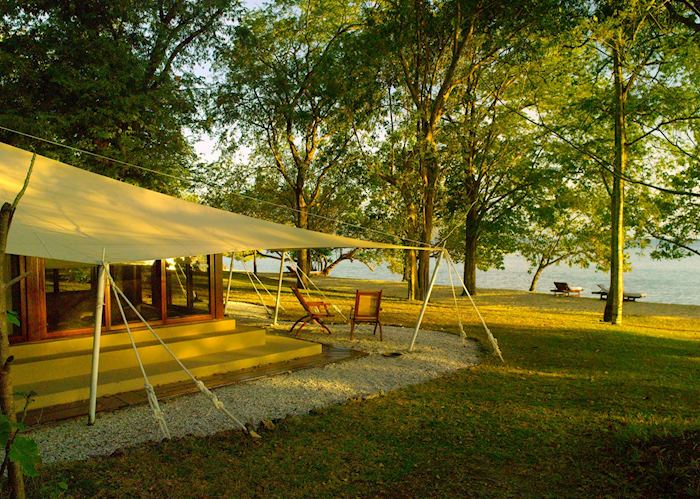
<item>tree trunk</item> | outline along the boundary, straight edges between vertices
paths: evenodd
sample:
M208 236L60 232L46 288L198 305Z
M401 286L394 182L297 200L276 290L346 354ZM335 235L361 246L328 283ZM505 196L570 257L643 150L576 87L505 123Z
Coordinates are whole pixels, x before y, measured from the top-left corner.
M335 267L343 261L348 260L353 261L354 257L359 250L359 248L355 248L345 253L342 253L339 257L329 264L323 266L319 273L324 276L328 276L332 271Z
M253 271L254 275L258 276L257 257L257 251L254 251L253 254Z
M623 214L624 202L624 182L622 177L627 163L626 124L625 108L626 100L626 91L622 72L621 49L621 42L617 39L613 46L614 77L615 93L615 151L613 169L613 184L611 196L611 248L610 286L604 314L604 321L614 324L621 324L622 320L623 294L624 236L625 232Z
M5 251L12 214L12 205L5 202L0 210L0 339L0 408L12 423L16 423L16 410L14 400L14 392L11 368L12 358L10 354L9 338L12 327L7 318L8 304L10 290L6 285L11 279L9 257ZM24 481L20 465L10 460L8 470L8 476L11 493L13 497L25 497Z
M542 274L546 267L543 262L543 259L541 259L539 264L533 276L529 289L530 292L535 292L539 280Z
M465 177L465 196L467 204L467 213L465 223L464 277L464 284L471 295L477 294L476 283L477 254L479 231L479 217L477 204L479 196L479 183L475 161L477 148L476 125L476 99L470 98L467 103L465 110L466 123L468 127L468 150ZM470 79L468 87L471 95L474 91L475 81Z
M6 202L0 209L0 408L7 417L11 423L16 423L16 410L14 402L14 390L11 369L11 363L13 359L10 353L9 337L11 333L11 325L7 317L8 302L11 291L8 285L11 280L10 261L6 250L7 240L14 212L28 185L37 154L33 154L23 186L12 204ZM21 465L10 460L8 464L8 475L11 497L23 499L26 495Z
M308 249L299 249L297 255L297 265L301 272L297 280L297 286L302 287L308 287L308 277L310 274L310 253ZM308 207L304 198L303 188L297 188L296 196L297 208L297 227L305 229L309 229Z
M422 158L423 170L422 176L423 184L423 212L421 234L421 241L425 247L431 246L433 227L439 165L437 155L437 146L434 140L433 132L427 125L424 125L425 135L423 139L423 145L425 153ZM425 298L430 278L430 251L420 251L418 266L418 298L422 300Z
M476 222L470 220L468 215L465 230L464 276L464 282L467 289L472 296L477 294L476 286L477 251L477 244L478 240Z
M417 286L418 282L417 263L417 250L406 250L407 284L407 300L413 300L417 299Z
M473 161L470 157L469 171L467 175L466 182L467 191L466 196L468 205L468 209L465 224L465 241L464 264L464 282L467 289L471 295L476 295L477 291L476 284L477 255L479 226L478 210L476 205L477 201L478 187L474 178Z
M407 300L413 300L417 299L418 293L418 272L417 268L418 256L416 250L406 250L405 267L405 271L407 286ZM418 217L416 203L410 202L408 205L408 215L410 235L414 237L415 232L414 232L418 225Z

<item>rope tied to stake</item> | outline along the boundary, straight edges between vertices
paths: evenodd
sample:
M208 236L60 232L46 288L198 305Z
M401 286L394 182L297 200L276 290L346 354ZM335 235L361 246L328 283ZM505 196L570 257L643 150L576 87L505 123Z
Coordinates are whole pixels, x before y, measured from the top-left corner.
M213 406L218 410L224 414L241 428L243 432L254 438L262 438L255 432L247 427L226 408L224 404L215 393L213 393L200 379L195 379L195 383L198 389L211 400Z
M146 382L144 385L148 400L148 402L152 410L154 418L158 424L165 439L170 440L171 438L170 432L159 404L154 388L150 383Z
M455 289L454 282L452 275L452 269L448 267L448 272L454 305L458 320L459 329L461 341L463 346L466 346L467 342L467 337L465 333L461 316L461 311L458 302Z
M119 290L111 276L108 272L107 275L111 286L114 291L115 296L122 319L127 331L131 345L144 380L144 387L147 395L147 399L151 408L154 417L162 433L164 438L169 440L171 436L162 412L159 405L158 400L153 387L150 382L137 347L123 308L118 291ZM122 294L125 300L127 298Z
M447 257L448 264L457 277L470 302L482 324L488 339L494 351L494 354L500 359L502 363L506 363L504 359L497 340L487 325L484 319L472 297L462 278L459 274L454 263L448 253L448 259Z
M115 294L122 316L125 325L130 336L131 342L146 382L146 389L151 407L159 424L165 425L165 421L162 415L153 386L149 391L148 387L150 386L145 370L132 335L119 297L123 298L124 300L139 319L160 344L198 388L203 393L209 398L216 409L224 413L242 429L247 434L254 438L261 438L258 434L248 428L242 423L228 410L217 396L207 388L201 380L197 379L175 354L163 340L154 330L138 310L131 302L117 284L108 272L107 276L110 282L111 287ZM166 425L163 434L170 438L169 432ZM160 413L160 419L158 419L157 413Z

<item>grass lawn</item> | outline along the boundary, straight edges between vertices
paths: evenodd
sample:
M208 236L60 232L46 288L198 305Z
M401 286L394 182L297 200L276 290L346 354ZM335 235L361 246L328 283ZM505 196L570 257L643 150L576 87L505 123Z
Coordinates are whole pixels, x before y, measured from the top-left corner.
M583 298L556 298L548 295L485 290L476 298L483 315L498 339L507 362L504 366L492 357L474 316L463 297L467 333L482 342L484 353L482 365L374 399L331 407L317 413L281 420L274 431L261 431L263 438L255 442L235 431L206 438L189 438L130 449L111 457L49 467L30 486L35 494L46 493L56 482L67 481L69 494L76 496L309 496L551 496L700 496L700 419L700 307L635 303L625 304L625 324L615 327L599 323L604 302ZM385 323L413 325L420 307L399 299L403 289L396 284L324 279L319 282L344 309L349 308L355 288L385 288ZM436 304L428 309L424 327L457 332L457 322L448 288L437 289ZM239 278L233 298L255 303L258 299ZM301 313L290 294L284 297L288 319Z

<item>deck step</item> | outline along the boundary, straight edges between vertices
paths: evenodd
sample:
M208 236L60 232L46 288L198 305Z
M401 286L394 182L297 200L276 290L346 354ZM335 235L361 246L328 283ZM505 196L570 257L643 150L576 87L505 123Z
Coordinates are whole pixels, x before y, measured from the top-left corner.
M209 352L223 352L265 345L265 329L250 327L239 327L237 330L180 336L163 340L177 357L184 360L200 356ZM27 383L50 381L59 373L61 377L89 375L91 369L92 349L83 349L70 352L61 352L55 354L24 358L17 358L13 368L17 379ZM116 366L124 368L139 367L131 343L119 343L101 347L100 366L104 369L111 369ZM153 364L171 361L171 356L161 344L152 337L137 342L138 351L144 364Z
M10 346L11 352L17 360L21 359L38 357L83 351L92 349L93 339L92 334L80 336L46 340L37 342L16 344ZM155 331L165 340L184 337L188 337L220 332L228 332L242 329L237 327L234 319L220 320L162 326L154 327ZM130 346L130 341L127 333L124 331L104 333L101 338L101 347L104 349L115 346ZM152 334L143 326L137 329L132 330L136 344L153 339Z
M225 351L213 351L192 356L182 360L195 376L201 377L320 354L323 348L320 344L279 336L267 336L265 344ZM89 372L76 375L56 374L60 371L52 370L54 376L39 383L27 383L22 378L16 377L19 382L15 387L17 392L26 392L33 390L37 394L30 408L35 409L54 405L87 400L89 396ZM98 395L102 396L143 389L144 383L142 375L136 364L128 367L117 364L107 364L101 363ZM150 381L154 386L186 380L187 376L173 360L160 362L148 363L146 368Z

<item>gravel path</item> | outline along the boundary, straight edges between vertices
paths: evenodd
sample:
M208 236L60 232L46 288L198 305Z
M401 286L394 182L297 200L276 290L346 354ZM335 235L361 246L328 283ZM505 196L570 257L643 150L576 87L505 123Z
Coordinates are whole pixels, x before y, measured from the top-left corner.
M264 320L268 319L268 315L263 307L260 305L243 302L233 301L229 300L225 307L225 315L239 319L243 318L247 319Z
M476 343L469 341L464 346L457 336L439 332L421 331L414 352L406 352L413 331L406 328L384 327L384 342L380 343L366 326L356 329L355 341L349 341L348 326L333 325L334 335L321 334L311 329L302 333L302 338L356 348L371 353L363 358L256 380L220 388L215 391L224 403L240 420L256 424L263 420L275 420L291 415L304 414L313 409L344 402L350 398L389 391L408 385L424 382L443 373L475 365L478 361ZM87 427L84 418L65 421L31 430L30 436L37 441L44 463L86 459L93 456L108 455L119 449L150 441L158 441L161 437L149 407L147 405L128 408L111 413L98 414L96 425ZM210 401L200 394L179 397L160 403L173 438L189 435L208 435L233 428L232 422L213 408ZM384 356L394 352L404 352L399 356Z

